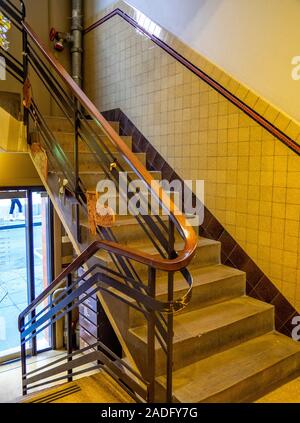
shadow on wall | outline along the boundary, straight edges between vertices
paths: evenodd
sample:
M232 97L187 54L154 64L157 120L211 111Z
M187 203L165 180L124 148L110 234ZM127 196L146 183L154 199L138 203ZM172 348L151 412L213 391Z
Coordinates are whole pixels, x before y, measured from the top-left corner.
M4 110L16 119L20 120L21 110L21 98L20 94L16 93L4 92L0 92L0 108L4 109Z

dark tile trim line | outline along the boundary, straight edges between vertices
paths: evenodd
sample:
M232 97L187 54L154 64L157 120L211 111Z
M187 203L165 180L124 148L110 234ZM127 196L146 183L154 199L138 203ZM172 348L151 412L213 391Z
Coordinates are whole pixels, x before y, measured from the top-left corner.
M84 35L88 34L115 16L119 16L135 28L143 33L153 42L201 79L204 81L219 93L263 127L275 137L288 147L290 149L298 155L300 155L300 145L289 137L282 131L254 110L216 81L180 54L167 44L154 35L147 31L132 18L120 9L116 7L116 9L93 24L84 30Z
M275 306L275 325L277 330L290 337L293 327L291 323L294 316L298 316L299 314L280 292L271 281L260 269L224 228L216 218L211 213L207 208L205 208L204 221L198 232L201 236L221 242L221 259L223 264L232 267L237 268L245 272L247 281L246 288L247 295ZM162 177L170 182L176 179L182 180L179 176L120 109L116 109L104 112L103 115L108 121L118 121L120 124L120 135L133 137L133 151L137 153L146 153L147 165L148 170L162 171ZM191 193L193 197L193 204L196 200L195 194Z

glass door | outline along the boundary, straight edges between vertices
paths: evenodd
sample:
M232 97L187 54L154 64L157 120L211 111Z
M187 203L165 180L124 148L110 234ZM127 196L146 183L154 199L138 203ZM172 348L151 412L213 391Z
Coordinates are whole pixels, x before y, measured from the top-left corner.
M25 189L16 191L0 191L0 362L18 357L20 353L20 344L18 328L18 314L47 287L52 280L52 210L51 203L44 189ZM31 345L30 353L34 355L51 347L52 334L50 329L46 334L37 337L37 341L34 339ZM41 309L47 304L41 304Z
M52 216L49 197L45 192L37 191L32 192L33 238L34 278L34 289L33 298L38 297L49 285L53 279L52 270L52 233L51 229L52 225ZM51 330L47 330L37 336L37 352L47 349L52 345ZM38 309L38 312L42 310L48 303L42 303Z
M19 314L28 305L27 288L27 269L26 246L26 227L25 223L27 204L26 191L12 191L10 192L0 192L0 356L8 357L13 356L20 347L20 342L17 324Z

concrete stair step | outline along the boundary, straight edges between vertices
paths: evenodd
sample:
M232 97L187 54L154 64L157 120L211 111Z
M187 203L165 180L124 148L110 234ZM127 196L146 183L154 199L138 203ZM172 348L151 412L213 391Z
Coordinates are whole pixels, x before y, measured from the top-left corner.
M97 186L99 182L107 178L105 172L99 171L92 171L86 170L88 171L80 171L79 176L84 186L85 190L91 192L95 192ZM128 180L135 181L140 181L139 176L132 171L128 171L127 176ZM150 175L156 180L161 180L161 171L149 171ZM63 173L52 168L49 169L49 174L55 174L59 176L63 176Z
M191 364L178 370L173 373L173 383L174 401L185 403L201 402L214 403L246 402L255 400L281 382L299 372L300 360L300 345L289 338L276 332L272 332L250 340L228 350ZM166 379L165 375L157 378L158 385L157 400L162 402L165 398L164 389Z
M55 138L59 143L63 149L66 153L74 151L74 134L69 132L64 132L54 131L53 134ZM117 151L116 147L112 143L109 138L104 135L98 134L98 143L100 147L105 148L101 145L103 144L109 148L109 151L113 152ZM79 152L91 152L91 150L86 144L86 143L81 140L79 142ZM121 136L121 138L130 149L132 149L132 136Z
M180 314L174 316L174 340L173 344L174 352L174 370L188 365L212 354L218 353L247 340L272 331L274 327L274 308L270 305L246 296L243 296L192 311ZM139 361L138 365L143 374L147 374L148 365L144 359L147 349L147 326L144 325L139 327L130 329L135 356ZM156 367L157 375L165 374L166 364L166 356L158 341L156 341Z
M113 233L118 241L119 242L125 244L129 244L133 242L139 241L141 242L147 240L147 235L135 217L130 215L116 215L116 220L113 227L111 228ZM81 221L81 228L83 239L86 239L91 236L89 233L89 226L88 221L85 216ZM168 216L160 216L161 220L168 226ZM176 232L176 239L180 240L180 235Z
M192 298L188 306L180 314L186 313L214 304L215 304L245 295L246 281L246 273L233 268L219 264L213 266L194 268L189 268L191 274L193 279L193 291ZM187 282L181 273L177 272L174 276L174 298L181 298L186 292L188 287ZM167 301L167 276L164 275L156 280L156 298L160 301ZM129 316L129 327L132 328L143 325L145 322L143 315L130 307ZM128 298L127 301L133 301Z
M88 191L95 191L97 186L98 182L107 178L106 174L104 172L98 171L80 171L79 174L80 178L82 181L85 187ZM127 174L128 179L131 178L129 179L133 181L137 180L140 180L139 176L134 172L132 171L128 171ZM155 180L160 180L161 178L161 172L159 171L148 171Z
M189 269L204 267L220 264L220 244L218 241L210 240L206 238L199 237L197 247L196 256L189 265ZM158 256L157 251L150 241L146 243L144 239L144 242L132 242L127 245L132 248L149 254L154 256ZM102 251L98 253L97 252L96 257L107 265L111 268L114 267L113 260L105 251ZM145 265L135 262L134 265L136 271L137 271L141 278L145 277L148 271L148 269ZM175 244L176 251L182 250L184 246L184 242L180 241ZM166 274L165 273L157 270L157 276L158 278Z
M46 121L49 127L52 131L65 132L72 132L73 130L73 126L68 119L64 117L54 116L48 116L50 117L46 117ZM88 120L89 125L95 130L100 133L103 133L101 129L97 125L94 121L90 120ZM119 133L120 127L120 126L119 122L111 121L109 121L109 124L114 128L117 133Z

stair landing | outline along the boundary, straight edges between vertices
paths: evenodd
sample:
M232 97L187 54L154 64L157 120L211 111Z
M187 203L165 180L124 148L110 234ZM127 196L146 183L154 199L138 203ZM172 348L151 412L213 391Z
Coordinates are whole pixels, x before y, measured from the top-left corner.
M102 371L98 373L78 380L73 382L61 385L57 387L46 390L38 394L33 394L22 398L21 403L134 403L134 401L109 375Z

